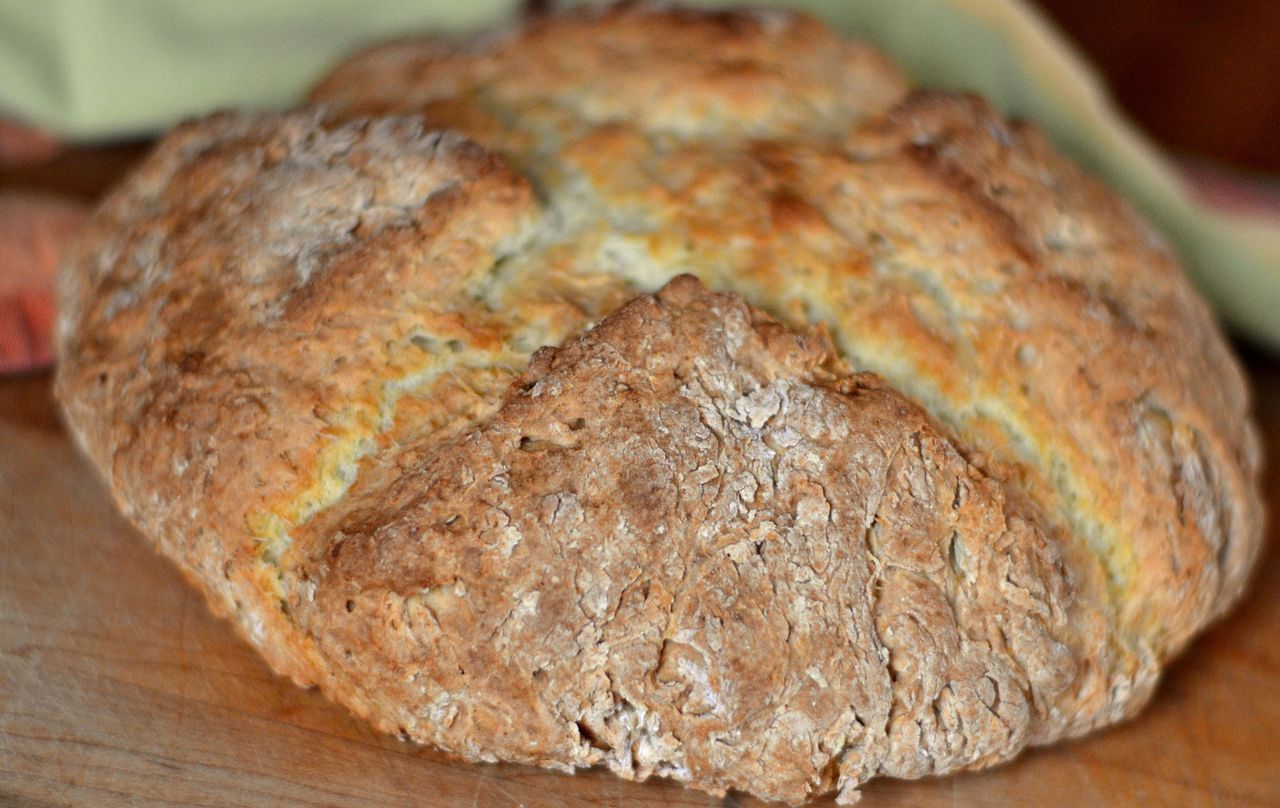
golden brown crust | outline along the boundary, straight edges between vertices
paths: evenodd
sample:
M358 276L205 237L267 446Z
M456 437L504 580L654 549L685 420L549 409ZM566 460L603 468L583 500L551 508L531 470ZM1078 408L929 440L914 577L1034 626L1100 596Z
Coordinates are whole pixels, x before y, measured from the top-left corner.
M1093 654L1105 629L1093 603L1075 597L1055 545L998 483L970 464L923 412L872 376L830 373L831 347L823 332L796 336L734 295L710 293L690 276L680 276L652 297L640 296L564 347L539 351L493 418L414 464L387 487L354 493L348 517L330 526L333 544L298 573L314 587L314 598L299 598L293 612L335 664L332 692L368 705L384 726L470 757L576 767L603 763L624 776L672 775L713 792L732 787L790 802L879 773L908 777L1005 759L1027 744L1077 674L1082 654Z
M1131 715L1148 698L1163 663L1239 595L1261 539L1257 449L1243 379L1211 317L1158 237L1116 198L1050 150L1034 130L1002 121L976 99L913 93L878 55L792 15L627 8L577 11L464 43L404 42L373 49L341 66L313 94L327 110L213 119L179 128L96 215L63 274L58 388L71 424L129 514L283 673L322 688L377 724L477 760L509 759L562 768L604 763L627 777L667 774L713 792L733 787L788 801L883 774L911 777L982 765Z
M390 118L342 126L310 110L283 116L219 117L181 128L167 137L130 182L109 198L83 233L62 277L59 387L73 430L109 478L122 509L203 584L218 612L237 615L251 636L275 636L292 631L279 608L273 569L280 539L270 522L303 518L307 469L326 461L326 437L340 430L362 400L377 396L383 379L396 374L396 344L430 316L430 301L450 298L493 264L495 246L518 222L529 202L528 186L475 146L453 135L424 131L419 120ZM276 668L302 682L315 680L308 649L296 642L257 643Z
M466 118L468 131L487 128L509 135L526 126L552 138L568 127L621 123L653 135L725 138L836 135L900 98L907 86L899 71L873 48L836 37L811 18L770 10L712 12L631 4L606 8L586 7L457 43L436 40L403 40L373 47L336 68L312 93L313 99L374 114L410 109L434 116Z

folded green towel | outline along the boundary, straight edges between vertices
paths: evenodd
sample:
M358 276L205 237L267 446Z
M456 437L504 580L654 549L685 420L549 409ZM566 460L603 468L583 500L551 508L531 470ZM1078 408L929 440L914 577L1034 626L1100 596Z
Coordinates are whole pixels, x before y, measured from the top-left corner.
M337 0L0 0L0 110L75 138L100 138L154 131L187 116L226 106L277 106L293 103L338 57L365 42L421 29L463 31L514 16L516 0L342 2ZM1095 75L1037 12L1013 0L776 0L767 5L802 8L844 32L873 41L896 58L921 85L976 90L1008 114L1035 120L1077 161L1129 196L1179 249L1194 280L1230 325L1254 339L1280 349L1280 225L1274 219L1214 212L1194 200L1166 159L1116 112ZM697 5L731 5L721 0L690 0Z

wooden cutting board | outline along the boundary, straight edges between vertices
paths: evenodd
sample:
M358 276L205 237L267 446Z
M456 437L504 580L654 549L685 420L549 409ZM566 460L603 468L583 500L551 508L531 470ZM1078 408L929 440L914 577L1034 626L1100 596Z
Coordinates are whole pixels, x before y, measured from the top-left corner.
M417 806L759 806L750 798L717 799L664 782L627 783L599 770L568 776L517 766L464 764L373 732L324 698L275 677L225 624L211 617L191 587L115 512L101 484L58 425L47 376L0 381L0 805ZM1280 806L1280 558L1276 551L1280 476L1273 466L1265 481L1272 506L1272 548L1264 558L1251 595L1233 615L1202 637L1170 671L1153 704L1133 722L1092 737L1030 754L991 771L912 782L875 782L864 790L864 806L901 806ZM1251 362L1269 457L1280 457L1280 362L1255 357Z

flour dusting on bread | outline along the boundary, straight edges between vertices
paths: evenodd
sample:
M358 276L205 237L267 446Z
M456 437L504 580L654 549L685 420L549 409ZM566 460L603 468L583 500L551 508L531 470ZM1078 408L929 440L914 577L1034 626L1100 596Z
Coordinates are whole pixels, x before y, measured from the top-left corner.
M466 41L425 39L377 46L337 67L297 112L214 116L179 127L99 209L72 250L61 278L58 390L73 431L108 480L119 506L285 676L323 690L378 726L476 761L509 760L568 770L601 764L626 777L669 776L716 794L732 788L794 803L835 789L847 800L872 776L916 777L982 766L1131 716L1150 696L1163 664L1238 598L1262 540L1257 448L1242 373L1212 318L1159 238L1119 199L1055 153L1034 128L1005 121L972 96L913 91L885 58L800 16L630 5L567 12Z

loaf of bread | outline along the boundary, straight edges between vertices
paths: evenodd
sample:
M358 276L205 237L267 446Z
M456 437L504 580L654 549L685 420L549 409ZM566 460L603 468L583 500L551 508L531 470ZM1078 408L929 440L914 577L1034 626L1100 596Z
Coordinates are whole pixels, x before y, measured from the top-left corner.
M916 777L984 766L1130 716L1149 699L1163 665L1239 596L1260 544L1259 453L1240 367L1162 239L1117 198L1052 151L1033 127L1005 122L974 97L912 91L891 63L805 18L769 12L712 13L633 6L570 12L461 42L410 40L373 48L340 66L314 91L315 106L281 114L222 114L177 128L94 215L61 275L57 389L72 429L128 515L282 675L322 690L381 728L476 761L513 761L564 770L603 764L625 778L667 776L716 794L732 788L793 803L836 789L847 800L872 776Z

